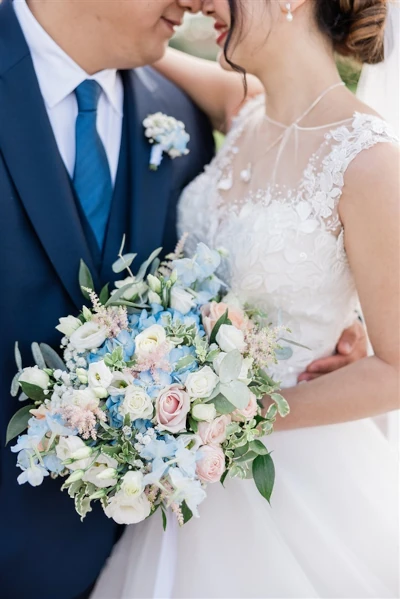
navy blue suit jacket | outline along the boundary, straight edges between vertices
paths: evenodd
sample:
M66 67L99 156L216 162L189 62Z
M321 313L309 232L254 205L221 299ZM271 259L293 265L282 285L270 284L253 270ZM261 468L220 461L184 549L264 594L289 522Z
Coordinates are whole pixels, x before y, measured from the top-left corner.
M17 20L10 0L0 4L0 378L1 459L0 470L0 595L5 599L74 599L94 581L111 550L118 527L97 508L81 523L68 494L60 492L60 481L47 478L40 488L17 484L16 456L4 447L7 422L20 405L9 394L10 384L16 369L13 357L14 342L18 340L26 366L31 365L30 344L34 341L43 341L58 347L61 335L54 329L60 316L77 313L83 301L77 279L80 258L84 259L92 271L97 289L114 278L110 266L116 258L123 234L127 235L126 251L138 252L137 264L161 244L169 252L175 244L176 204L183 187L197 175L210 160L214 150L211 128L207 120L182 92L149 67L121 72L124 86L124 119L120 161L104 252L101 263L94 262L84 221L79 213L71 182L59 153L39 88L29 51ZM190 155L174 160L165 157L157 173L149 170L150 146L144 135L142 121L147 115L159 111L183 120L190 137Z

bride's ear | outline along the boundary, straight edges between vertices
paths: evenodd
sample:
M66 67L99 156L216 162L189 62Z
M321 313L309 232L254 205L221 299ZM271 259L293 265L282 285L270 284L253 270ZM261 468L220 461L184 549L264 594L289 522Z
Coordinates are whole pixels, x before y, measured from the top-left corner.
M292 21L294 17L294 14L298 8L299 8L305 4L307 0L294 0L290 1L284 0L280 0L281 9L284 14L285 14L288 21Z

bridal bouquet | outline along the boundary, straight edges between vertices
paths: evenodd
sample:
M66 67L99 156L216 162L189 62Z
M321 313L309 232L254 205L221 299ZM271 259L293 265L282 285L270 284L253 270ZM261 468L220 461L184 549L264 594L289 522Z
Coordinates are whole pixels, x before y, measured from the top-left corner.
M98 296L94 291L91 276L86 266L81 263L80 280L82 291L91 302L91 308L84 307L79 315L61 318L57 328L63 335L61 342L64 361L48 345L33 343L32 350L36 366L23 368L19 351L16 345L16 360L19 371L13 381L11 395L31 400L15 414L9 424L7 442L18 436L17 443L10 449L18 454L17 465L22 471L18 477L19 484L41 485L45 477L62 478L62 488L74 499L76 510L82 519L91 509L92 502L100 501L106 515L122 525L140 522L160 508L165 526L167 507L174 512L180 524L199 514L198 507L206 497L207 485L231 477L253 478L261 494L269 501L274 483L274 469L272 459L260 438L271 431L277 414L284 416L289 412L286 402L277 392L277 385L266 373L279 348L279 330L267 327L263 314L242 305L229 293L221 302L223 286L215 274L223 254L200 243L194 256L182 257L183 242L161 263L156 250L134 276L130 267L136 255L119 253L119 260L112 266L116 273L127 270L127 278L117 282L110 296L107 285ZM259 401L267 392L274 402L263 417Z

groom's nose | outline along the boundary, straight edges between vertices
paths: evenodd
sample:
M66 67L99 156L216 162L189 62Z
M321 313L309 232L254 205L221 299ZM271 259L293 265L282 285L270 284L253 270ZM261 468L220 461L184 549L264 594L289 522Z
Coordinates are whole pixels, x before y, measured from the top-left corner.
M200 12L202 7L202 0L178 0L178 5L186 11L194 14L195 13Z

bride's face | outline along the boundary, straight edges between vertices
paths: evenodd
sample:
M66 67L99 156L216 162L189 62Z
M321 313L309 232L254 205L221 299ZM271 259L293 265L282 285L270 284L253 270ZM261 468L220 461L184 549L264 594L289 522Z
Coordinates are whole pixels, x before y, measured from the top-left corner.
M272 41L270 39L273 32L275 40L279 34L280 24L285 22L281 2L273 0L203 0L203 13L214 18L217 35L217 43L221 49L219 60L223 68L230 69L225 59L223 51L230 32L232 37L229 43L227 54L229 60L243 68L249 73L257 74L258 59L261 50Z

